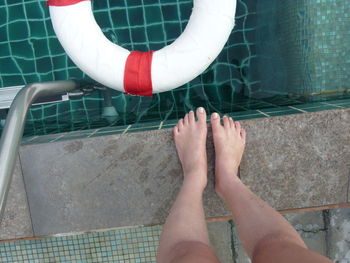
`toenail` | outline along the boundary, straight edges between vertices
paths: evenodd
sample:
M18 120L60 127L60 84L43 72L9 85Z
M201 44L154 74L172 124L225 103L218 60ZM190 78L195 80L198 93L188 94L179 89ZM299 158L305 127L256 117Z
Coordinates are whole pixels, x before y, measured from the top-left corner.
M204 108L203 107L199 107L199 111L200 113L204 113Z
M219 117L218 113L213 113L212 117L214 118L212 119L217 119Z
M232 117L230 117L230 120L233 121Z

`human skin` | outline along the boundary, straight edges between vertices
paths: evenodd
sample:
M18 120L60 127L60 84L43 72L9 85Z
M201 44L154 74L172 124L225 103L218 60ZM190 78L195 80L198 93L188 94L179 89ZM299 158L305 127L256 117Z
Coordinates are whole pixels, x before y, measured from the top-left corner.
M282 262L289 263L301 262L305 263L314 262L323 263L332 261L308 249L299 235L289 223L275 210L249 190L237 176L238 168L242 158L246 142L246 131L241 127L240 123L226 116L221 119L217 113L212 113L211 120L215 150L215 189L218 195L226 202L232 213L240 238L247 253L254 263L278 263ZM157 257L157 263L215 262L219 261L210 245L203 207L202 196L207 183L207 165L206 142L207 133L206 114L203 108L198 108L196 112L197 120L193 111L185 115L173 129L175 144L183 170L184 180L179 193L166 221L161 237Z

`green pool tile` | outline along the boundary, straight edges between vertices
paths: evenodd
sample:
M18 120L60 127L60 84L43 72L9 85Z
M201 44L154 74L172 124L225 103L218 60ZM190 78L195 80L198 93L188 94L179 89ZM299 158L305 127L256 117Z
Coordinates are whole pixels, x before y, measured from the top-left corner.
M148 127L144 127L134 128L130 128L128 131L129 133L134 132L140 132L153 130L157 130L159 126L150 126Z
M33 139L32 140L28 140L24 141L21 142L21 145L27 145L41 143L48 143L51 141L44 138L40 138L45 136L35 136L31 138Z
M269 114L269 115L277 112L277 113L281 112L285 112L293 110L293 109L292 109L289 107L275 107L277 108L273 108L261 109L260 111L265 113ZM295 110L294 111L300 112L301 111Z
M341 99L343 100L328 101L326 102L329 104L343 106L348 107L348 106L350 103L350 99Z
M168 120L163 122L163 127L166 126L174 126L178 123L178 119L171 119L173 120Z
M275 95L271 97L267 97L265 100L271 103L274 103L279 105L282 104L295 104L303 102L299 100L299 98L294 97L290 95L286 96L283 94L275 94Z
M261 114L262 115L248 115L244 116L244 115L241 116L233 117L235 121L245 120L249 119L253 119L266 118L266 116L265 116Z
M25 26L25 22L21 21L16 21L16 20L7 26L10 28L8 29L9 39L12 41L16 41L24 39L27 39L29 36L28 28ZM17 6L16 11L18 8Z
M121 131L125 130L126 127L116 126L112 126L108 127L104 127L100 129L99 129L97 133L113 132Z
M98 132L92 135L94 136L91 137L105 136L112 135L123 134L124 130L123 129L119 129L119 130L110 131L106 131Z
M227 115L233 118L244 117L249 118L253 118L257 116L267 117L265 115L256 110L248 110L246 111L236 112L228 114ZM223 113L222 115L224 115Z
M153 129L157 129L160 125L161 122L160 121L156 121L154 122L149 122L141 123L137 123L132 125L131 129L140 129L152 127Z
M306 108L303 109L308 112L313 112L327 110L331 110L338 109L340 108L332 105L318 105L318 106Z
M345 108L349 108L350 106L350 102L346 102L342 103L338 103L337 105L341 106Z
M90 135L93 131L94 130L75 130L77 131L72 131L68 133L66 133L67 137L68 135L75 136L86 136Z
M59 133L52 135L47 135L28 137L24 137L21 142L22 145L34 144L45 143L60 141L65 140L80 139L89 137L90 134L91 136L91 132L86 133L79 133L75 132L73 133Z
M342 104L339 100L334 100L336 101L331 101L315 102L306 104L296 105L293 106L294 108L309 112L314 111L330 110L335 109L346 108L346 103Z
M291 114L295 114L302 113L302 111L297 109L295 109L288 107L279 107L275 108L263 109L260 111L272 117L273 116L279 116Z
M22 143L23 143L34 140L36 138L40 136L29 136L27 137L22 137Z
M50 143L55 142L70 140L81 139L89 137L85 135L65 135L63 136L59 136L53 140L51 141L50 142ZM41 143L43 142L34 140L33 142L30 142L30 144L36 144Z
M322 102L311 102L313 103L308 103L297 105L293 105L293 107L298 109L305 110L312 108L317 108L325 106L326 105Z
M267 114L271 117L276 116L280 116L294 114L299 114L303 112L301 112L296 110L290 109L291 110L281 111L270 112Z

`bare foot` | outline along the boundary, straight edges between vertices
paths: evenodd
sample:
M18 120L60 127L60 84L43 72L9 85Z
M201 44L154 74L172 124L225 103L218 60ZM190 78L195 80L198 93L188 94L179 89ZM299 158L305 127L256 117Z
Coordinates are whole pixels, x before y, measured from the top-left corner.
M213 113L211 117L211 123L213 132L213 136L215 148L215 153L216 157L215 162L215 188L217 193L223 198L227 186L233 183L237 180L239 180L237 176L238 170L239 165L241 161L245 146L246 138L246 134L245 130L241 128L240 122L235 122L230 118L226 116L223 117L223 126L220 121L220 117L217 113Z
M181 162L184 174L184 182L189 182L204 189L207 184L207 164L206 141L207 132L206 115L204 108L198 108L196 113L198 121L195 120L195 116L193 111L185 115L184 119L180 119L178 123L173 130L175 143L179 158Z

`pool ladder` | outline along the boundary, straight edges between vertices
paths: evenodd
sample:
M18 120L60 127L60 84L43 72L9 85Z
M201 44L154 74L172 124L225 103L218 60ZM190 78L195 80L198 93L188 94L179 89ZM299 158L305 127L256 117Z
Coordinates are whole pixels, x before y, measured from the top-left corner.
M12 176L16 162L20 142L23 135L24 127L28 111L33 102L39 98L49 96L71 93L73 97L76 95L83 95L93 91L95 87L90 84L85 83L72 80L68 80L62 81L37 83L31 84L24 87L18 92L12 103L6 119L0 142L0 222L2 220L5 208L7 196L12 178Z

